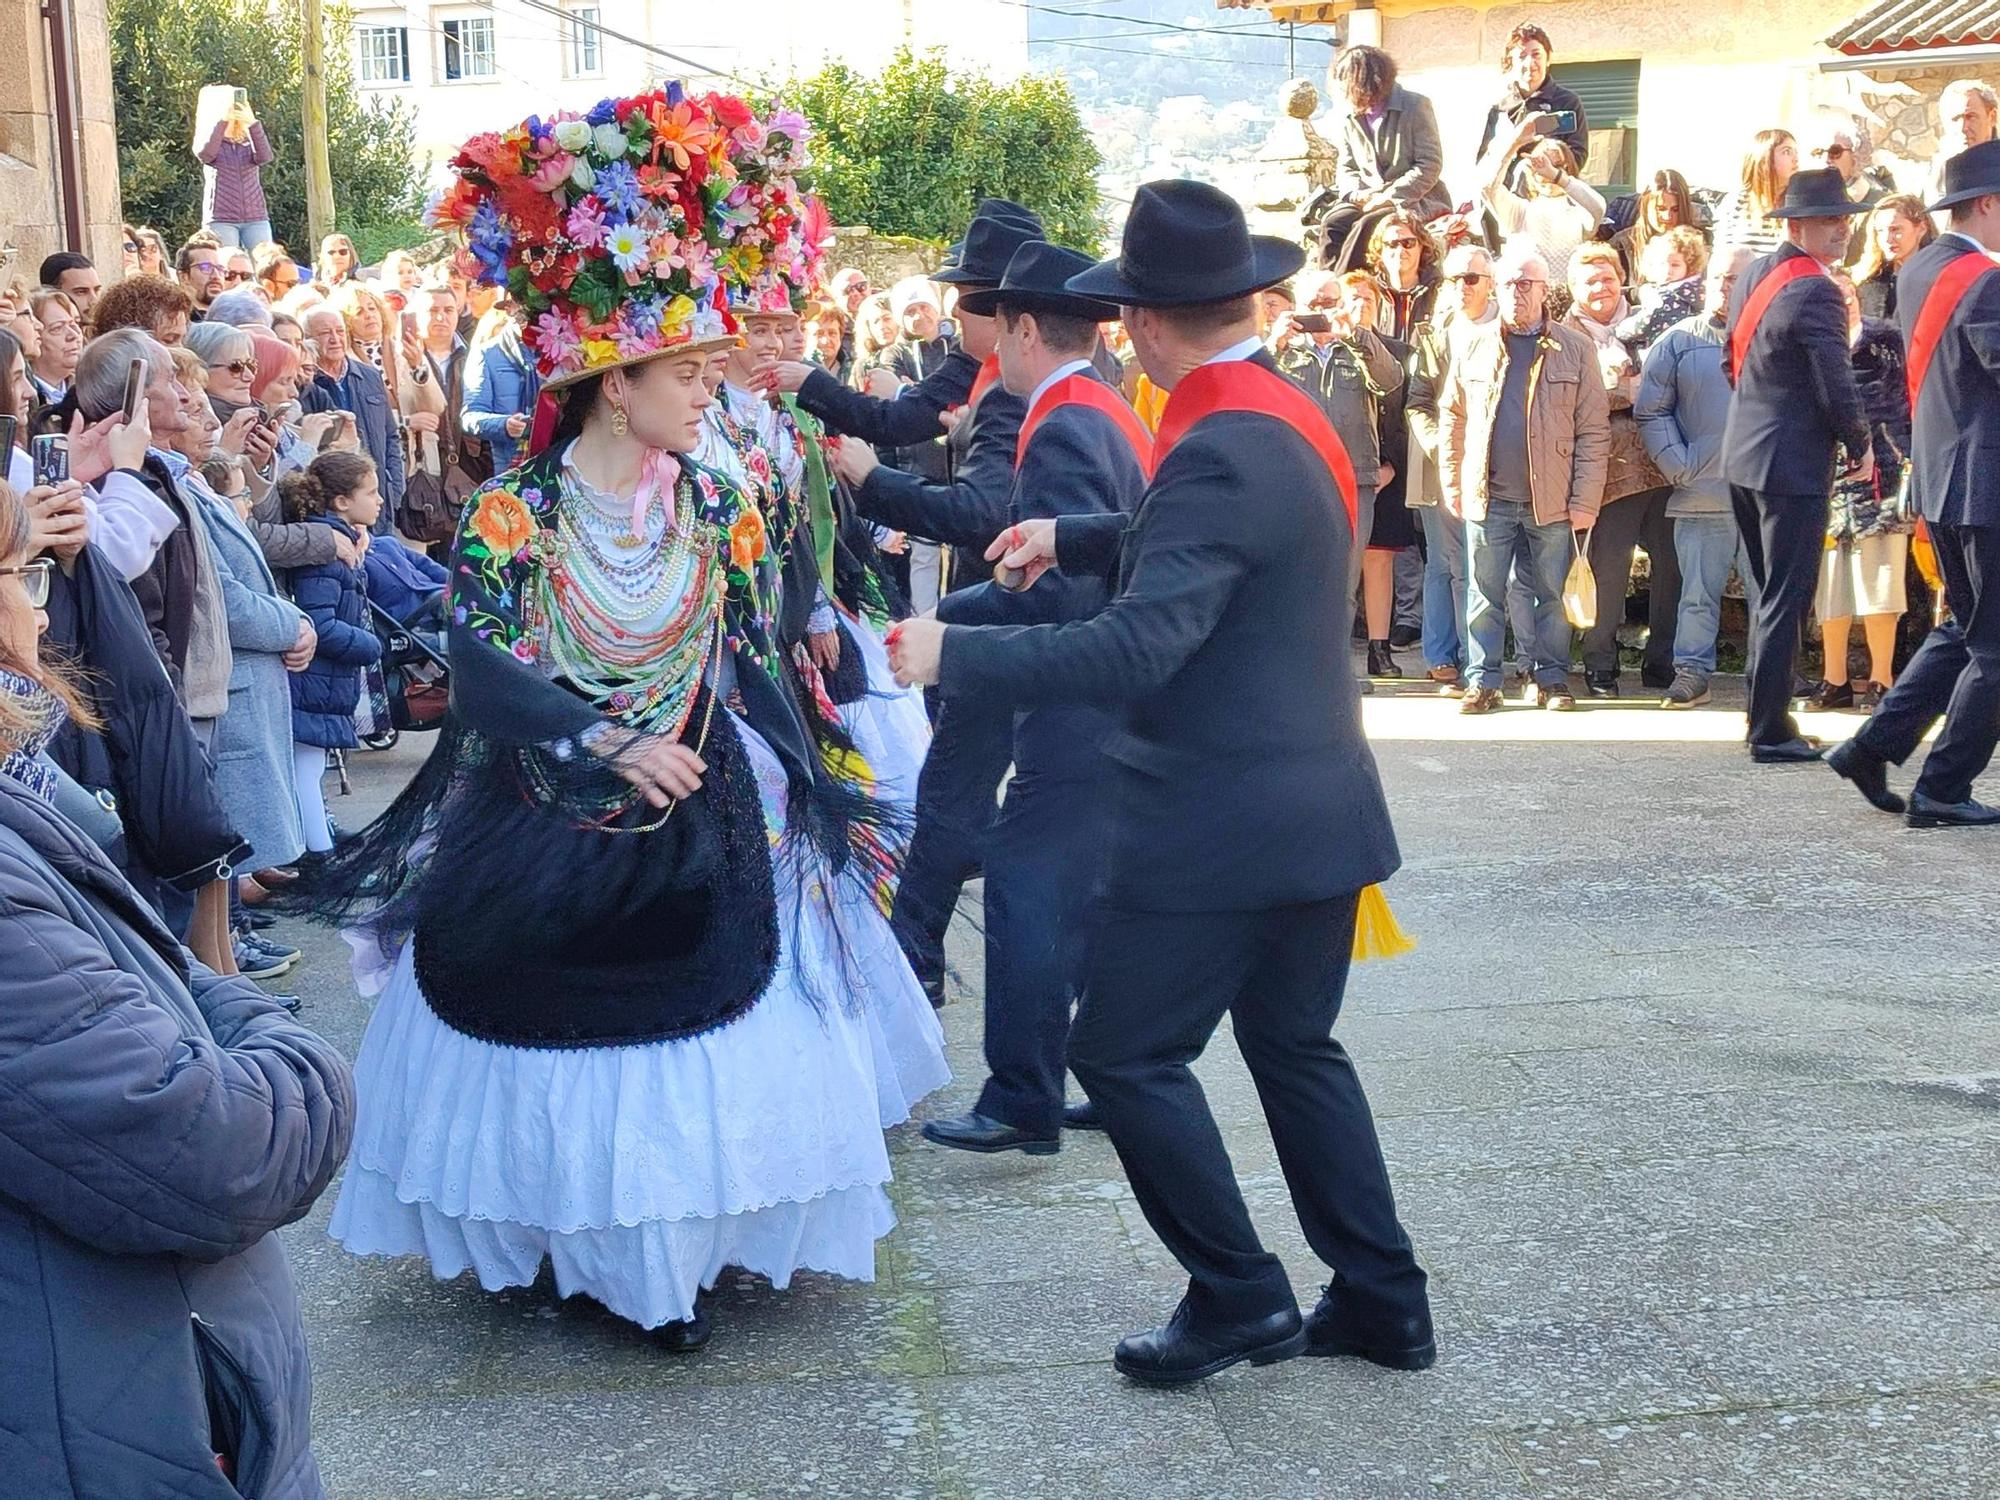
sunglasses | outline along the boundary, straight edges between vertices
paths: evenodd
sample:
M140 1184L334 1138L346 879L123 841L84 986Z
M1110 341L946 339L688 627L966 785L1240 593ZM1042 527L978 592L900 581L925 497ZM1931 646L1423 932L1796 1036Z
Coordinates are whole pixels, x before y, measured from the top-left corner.
M1812 155L1831 160L1840 160L1849 154L1849 148L1840 144L1834 144L1825 147L1815 149Z
M50 558L39 558L25 564L11 567L0 567L0 576L13 576L21 578L23 591L31 608L40 609L47 606L55 563Z
M225 282L234 283L240 283L246 281L250 278L251 273L247 271L235 270L225 270L222 274L222 278Z
M1446 279L1468 285L1485 281L1490 278L1483 273L1457 273Z
M212 370L226 370L239 377L252 377L258 372L258 364L254 358L244 358L225 363L211 364L207 367Z
M124 253L135 254L139 253L140 247L136 242L126 241L123 246Z
M1407 237L1398 237L1383 240L1383 249L1395 249L1416 248L1419 244L1418 239Z

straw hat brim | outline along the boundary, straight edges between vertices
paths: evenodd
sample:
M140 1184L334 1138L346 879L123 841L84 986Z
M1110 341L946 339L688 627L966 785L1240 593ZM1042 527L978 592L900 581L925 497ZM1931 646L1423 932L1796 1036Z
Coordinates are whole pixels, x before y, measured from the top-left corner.
M691 341L668 348L627 357L581 370L563 372L542 380L542 391L554 393L575 385L589 378L612 370L632 367L655 360L689 354L708 354L716 351L735 347L739 341L735 335L721 335Z

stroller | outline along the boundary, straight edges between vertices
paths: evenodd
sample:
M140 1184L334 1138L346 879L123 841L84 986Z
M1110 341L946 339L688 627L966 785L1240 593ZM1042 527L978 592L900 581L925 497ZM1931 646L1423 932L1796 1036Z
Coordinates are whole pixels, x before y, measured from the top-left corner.
M384 648L379 666L368 669L367 692L357 714L357 737L372 751L393 748L404 732L434 731L439 727L449 699L449 664L442 648L441 618L436 631L426 631L420 618L403 623L371 600L367 606L372 629ZM440 644L433 646L424 637L432 633Z

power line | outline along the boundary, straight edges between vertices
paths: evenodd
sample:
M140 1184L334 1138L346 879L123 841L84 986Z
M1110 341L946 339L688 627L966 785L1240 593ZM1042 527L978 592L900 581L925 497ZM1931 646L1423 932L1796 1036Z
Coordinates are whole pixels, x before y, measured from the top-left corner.
M1241 36L1245 27L1276 26L1271 22L1243 23L1231 28L1191 25L1184 23L1157 21L1145 17L1095 10L1037 4L1034 0L992 0L996 3L1030 11L1081 19L1123 22L1170 31L1198 35Z
M699 75L722 78L754 90L764 88L763 83L670 50L595 22L590 27L603 36L613 38L653 56L664 58L696 71ZM522 6L557 17L574 25L576 20L571 13L544 0L515 0ZM482 0L490 10L494 0Z
M1287 63L1250 59L1237 59L1160 50L1105 46L1084 42L1071 42L1066 44L1082 50L1152 59L1208 63L1220 66L1263 67L1288 71Z

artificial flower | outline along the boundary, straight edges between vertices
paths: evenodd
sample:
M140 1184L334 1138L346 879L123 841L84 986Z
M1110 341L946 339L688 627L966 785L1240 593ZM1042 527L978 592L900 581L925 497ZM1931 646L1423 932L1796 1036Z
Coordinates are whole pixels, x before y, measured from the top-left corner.
M586 196L578 201L570 210L565 226L569 239L580 248L588 249L600 246L604 241L607 231L601 205L594 196Z
M635 171L629 163L621 159L610 162L596 173L595 194L603 205L608 218L629 219L645 206L645 199L640 190Z
M740 97L711 92L702 102L711 116L724 130L733 131L753 121L754 113L748 103Z
M624 224L612 229L605 241L605 249L619 269L626 274L629 281L636 285L637 272L650 262L649 245L642 233L634 225Z
M591 145L593 138L593 129L587 121L580 119L568 119L555 125L552 133L556 144L564 151L574 154L583 151Z
M561 369L573 369L581 363L582 342L571 319L557 311L544 312L531 326L535 347L547 363Z
M567 181L576 158L566 152L557 150L540 160L526 181L538 191L544 193L553 193Z
M594 129L592 148L598 155L608 160L620 159L626 156L630 146L629 138L613 123L601 123Z
M473 514L470 528L495 558L512 559L528 545L536 528L533 518L520 498L504 489L488 489L481 498Z
M595 173L586 157L579 156L575 160L570 173L570 182L579 189L587 192L595 186Z
M684 101L670 109L663 104L655 103L648 113L654 131L650 159L657 164L664 158L672 161L679 171L687 172L696 160L705 157L713 150L714 137L707 120Z

